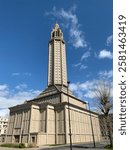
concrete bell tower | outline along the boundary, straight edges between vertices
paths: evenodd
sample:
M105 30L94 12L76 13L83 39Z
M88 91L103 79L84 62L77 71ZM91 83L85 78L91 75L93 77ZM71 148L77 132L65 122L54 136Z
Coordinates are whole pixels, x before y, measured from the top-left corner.
M49 145L54 144L70 144L70 138L73 143L78 143L95 142L99 142L101 138L100 126L99 122L99 118L98 114L87 109L86 108L87 103L84 101L74 96L67 86L66 55L65 43L63 39L63 34L57 22L52 30L50 39L49 44L49 50L48 73L48 86L35 98L27 101L22 104L14 106L9 108L10 110L10 116L7 133L1 136L3 141L5 137L5 142L10 143L25 143L37 146ZM93 126L91 120L92 118Z
M63 34L58 24L57 22L51 32L51 38L49 42L49 51L48 68L48 86L54 85L58 85L67 86L67 77L66 56L66 52L65 43L63 38Z

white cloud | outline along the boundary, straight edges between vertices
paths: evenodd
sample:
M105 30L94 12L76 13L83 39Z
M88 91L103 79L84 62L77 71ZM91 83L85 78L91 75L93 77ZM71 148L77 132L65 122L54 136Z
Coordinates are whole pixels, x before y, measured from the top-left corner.
M90 98L94 97L92 96L93 94L93 90L94 88L97 84L97 80L91 80L93 81L88 81L81 83L77 82L79 83L72 83L70 84L70 88L78 97L82 99Z
M101 50L98 56L98 58L102 59L106 58L111 59L113 58L112 52L105 49Z
M85 94L84 95L85 98L90 98L91 99L95 98L95 94L93 90L87 90L89 91Z
M0 85L0 105L1 103L0 108L0 117L1 115L3 116L7 114L8 114L8 108L16 105L19 104L23 103L25 100L29 100L37 96L38 96L38 94L42 91L31 89L27 89L27 85L25 84L24 83L22 87L22 85L18 85L12 90L11 91L8 85Z
M81 61L85 60L90 56L90 52L88 51L84 53L81 58Z
M73 67L76 67L81 66L81 63L76 63L78 64L74 64Z
M87 66L82 64L83 63L76 63L78 64L74 64L73 67L79 67L79 70L83 70L87 68Z
M103 71L99 71L99 72L98 74L100 78L103 78L108 79L113 77L113 71L112 70L106 71L107 70Z
M0 86L0 91L2 91L8 88L9 87L5 84L1 85Z
M28 72L24 72L23 75L28 76L32 76L32 74Z
M83 70L87 68L87 66L82 64L80 67L80 70Z
M12 73L12 76L19 76L21 74L17 72L14 73Z
M0 84L0 95L2 96L6 96L8 93L8 86L6 84L2 84L1 86Z
M96 98L95 91L95 90L98 86L98 85L102 83L102 80L98 79L96 80L92 80L86 81L82 83L78 82L76 83L72 83L70 84L70 88L74 93L75 95L81 99L86 100L89 98L89 99L93 99ZM105 84L106 82L107 84L112 86L112 82L108 80L105 80ZM111 97L112 95L112 90L111 92Z
M27 88L27 84L23 83L18 85L15 87L17 90L23 90Z
M28 76L32 76L32 74L28 72L18 73L20 72L15 72L11 74L13 75L11 76L21 76L19 75Z
M69 29L69 31L70 41L75 48L82 48L87 47L87 43L85 39L84 34L82 30L80 28L81 24L80 26L77 15L75 14L76 6L71 7L68 11L67 11L62 8L58 10L57 11L56 7L53 7L52 11L48 12L46 12L46 15L51 15L62 20L63 22L64 23L60 23L63 25L65 25L63 26Z
M111 35L107 38L106 42L107 46L111 46L113 42L113 35Z
M72 82L69 86L69 88L73 91L77 91L78 87L78 84L77 86L78 82L77 84L73 83Z
M83 70L89 67L83 63L85 62L82 61L87 60L88 57L90 57L90 51L88 51L84 53L81 57L81 61L78 63L73 65L73 67L79 67L79 70ZM90 47L89 50L91 50Z
M9 115L9 109L5 108L6 109L0 109L0 116L8 117Z

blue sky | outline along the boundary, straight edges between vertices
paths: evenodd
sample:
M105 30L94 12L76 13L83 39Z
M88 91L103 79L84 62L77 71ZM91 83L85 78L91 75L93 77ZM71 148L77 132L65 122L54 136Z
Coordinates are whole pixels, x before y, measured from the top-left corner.
M91 105L94 98L92 94L93 88L98 82L102 78L110 82L112 81L112 63L113 59L112 48L112 13L112 0L63 0L65 1L57 0L49 0L45 1L41 0L0 0L0 66L1 70L0 77L0 115L4 115L7 114L7 108L14 105L24 102L26 99L30 99L37 96L47 85L47 74L48 52L48 42L50 38L50 33L56 21L58 22L64 34L64 39L66 43L67 62L68 78L71 83L70 88L81 99L89 101Z

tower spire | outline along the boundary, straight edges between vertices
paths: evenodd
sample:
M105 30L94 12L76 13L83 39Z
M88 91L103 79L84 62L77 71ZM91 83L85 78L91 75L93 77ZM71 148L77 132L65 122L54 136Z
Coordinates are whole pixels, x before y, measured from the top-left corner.
M53 29L52 28L51 35L51 39L56 38L57 38L63 39L63 34L60 28L58 23L56 22Z
M58 25L57 20L54 27L55 28L59 28L59 23Z
M48 71L48 86L53 85L62 85L67 86L67 77L66 56L66 52L65 43L63 39L63 34L60 28L58 23L56 22L53 29L52 28L51 34L51 38L49 42L49 54Z

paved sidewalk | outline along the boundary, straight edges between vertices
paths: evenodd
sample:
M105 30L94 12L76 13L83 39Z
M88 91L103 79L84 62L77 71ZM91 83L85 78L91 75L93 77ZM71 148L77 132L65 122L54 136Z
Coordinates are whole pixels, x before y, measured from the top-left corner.
M77 144L73 144L72 149L75 150L105 150L104 147L106 145L110 143L108 142L99 142L101 143L96 143L96 148L93 148L93 143L87 143ZM61 145L57 146L50 146L45 148L43 147L39 148L39 150L52 150L50 149L55 150L70 150L70 149L69 145Z
M99 142L101 143L96 143L96 148L93 148L93 143L89 143L79 144L73 144L72 150L105 150L104 147L104 146L108 144L108 142ZM22 150L70 150L70 149L69 145L60 145L56 146L44 146L37 148L25 148ZM21 150L17 148L12 148L0 147L0 150Z

